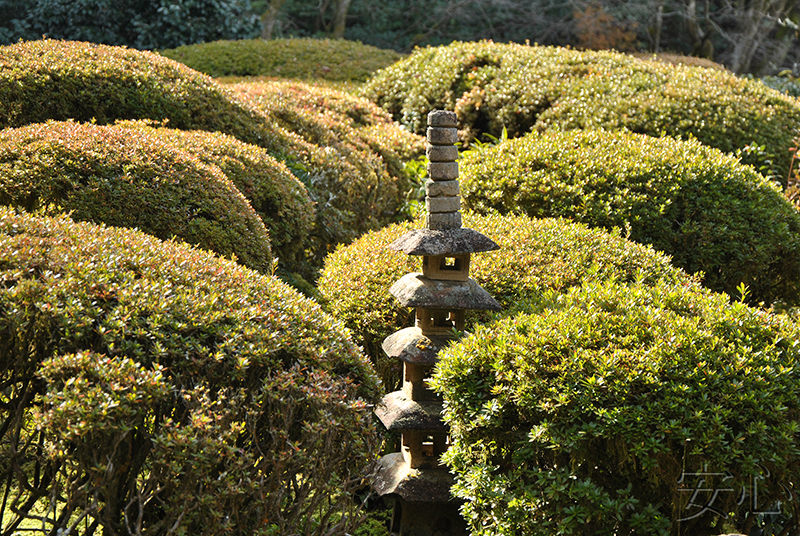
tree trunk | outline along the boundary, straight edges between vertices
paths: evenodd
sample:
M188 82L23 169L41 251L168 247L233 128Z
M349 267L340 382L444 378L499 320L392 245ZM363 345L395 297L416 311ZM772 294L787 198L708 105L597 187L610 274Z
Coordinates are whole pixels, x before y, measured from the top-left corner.
M653 42L653 52L657 54L660 52L661 33L663 26L663 1L659 0L656 13L655 20L655 24Z
M268 40L273 38L274 30L277 23L277 17L280 9L286 0L270 0L267 10L261 15L262 27L262 31L261 35L262 39Z
M332 37L335 39L340 39L344 37L346 25L346 16L351 0L338 0L336 7L336 11L334 21Z

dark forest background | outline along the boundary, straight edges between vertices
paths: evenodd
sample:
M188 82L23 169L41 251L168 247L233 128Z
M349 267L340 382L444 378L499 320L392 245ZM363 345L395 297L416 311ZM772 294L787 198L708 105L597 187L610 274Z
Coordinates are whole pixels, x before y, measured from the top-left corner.
M0 44L42 37L81 40L146 49L161 49L220 39L310 37L345 38L406 53L417 46L446 44L456 40L467 41L489 39L499 42L524 42L592 49L614 49L630 52L673 52L711 59L740 74L768 75L790 68L796 71L800 56L798 25L800 21L800 0L395 0L380 2L365 0L0 0Z

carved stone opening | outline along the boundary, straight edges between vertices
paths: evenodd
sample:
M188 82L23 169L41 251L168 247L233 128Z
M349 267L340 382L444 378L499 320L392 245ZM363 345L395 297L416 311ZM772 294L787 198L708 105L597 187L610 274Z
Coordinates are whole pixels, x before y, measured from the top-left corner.
M448 444L448 436L447 432L418 431L411 430L402 432L402 440L403 454L406 461L412 469L430 469L440 467L440 457L447 450Z
M452 333L453 329L459 331L463 331L465 326L465 310L431 309L419 307L416 310L416 326L425 334L439 335Z
M417 401L436 401L441 400L439 396L429 388L428 383L432 372L433 366L429 364L421 364L404 362L403 367L404 371L403 386L403 392L409 399Z
M458 255L423 256L423 264L422 268L424 276L430 279L435 280L467 281L469 277L470 254L460 254Z

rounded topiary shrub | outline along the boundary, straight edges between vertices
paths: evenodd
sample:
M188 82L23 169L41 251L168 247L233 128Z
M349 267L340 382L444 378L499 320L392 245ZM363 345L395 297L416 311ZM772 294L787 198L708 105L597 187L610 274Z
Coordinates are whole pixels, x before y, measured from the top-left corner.
M389 115L369 101L333 89L317 87L297 82L257 82L237 84L231 87L239 96L270 117L282 128L299 136L309 145L309 155L325 162L328 169L338 169L338 173L317 173L307 168L299 170L318 206L318 241L324 245L350 241L366 231L376 229L402 218L407 198L412 186L411 175L406 171L405 162L424 154L424 139L403 129L394 123ZM318 247L319 254L327 253L327 248Z
M561 216L598 227L629 227L631 240L651 245L671 256L673 263L691 273L702 272L706 286L739 297L738 285L748 285L750 301L770 304L778 299L794 304L800 296L800 216L776 187L736 159L697 143L621 132L595 131L534 134L483 150L468 152L461 161L462 192L466 206L478 211L522 212L532 217Z
M265 118L239 101L210 78L173 61L150 52L81 42L38 40L0 47L0 127L15 127L52 120L73 120L85 122L109 123L119 119L135 119L168 120L171 127L225 132L245 141L265 146L282 141L271 130Z
M225 134L200 131L186 131L164 128L152 128L143 122L118 122L117 126L133 129L132 136L139 136L137 129L144 131L146 135L187 152L209 166L217 166L248 201L269 231L273 254L280 260L281 267L291 272L306 272L305 249L309 244L309 236L313 229L315 214L314 206L305 187L288 169L285 165L274 158L264 149L245 143Z
M3 531L10 534L32 519L47 532L138 534L345 534L358 521L350 491L358 487L378 442L370 406L380 393L376 373L339 322L277 279L182 244L161 241L140 231L73 222L65 217L36 217L0 206L0 368L4 377L3 404L6 425L0 429L0 475L7 486L2 515Z
M260 109L217 84L209 77L176 62L152 53L94 44L43 40L0 47L0 127L15 127L43 121L72 119L83 122L109 123L118 120L146 119L166 123L169 127L184 130L202 130L225 133L245 142L260 146L286 165L305 184L317 205L318 224L314 230L313 257L318 266L325 253L337 243L348 242L367 230L377 228L402 217L404 194L409 188L407 176L396 165L388 164L378 151L357 149L339 141L309 136L308 117L279 108L274 116L265 107ZM409 137L398 135L391 141L400 145Z
M790 518L797 510L796 485L800 476L800 382L799 330L793 323L703 289L690 289L663 282L651 285L591 281L562 293L547 292L528 302L526 310L488 326L477 327L473 334L444 350L432 383L444 398L444 417L451 427L452 444L444 459L458 479L453 492L466 501L462 511L474 535L522 534L531 535L574 534L701 535L722 533L723 523L747 535L761 513L780 510Z
M589 128L624 129L656 136L668 135L685 139L694 137L703 143L729 153L741 152L745 160L780 180L786 180L792 156L793 139L800 124L800 105L796 100L768 88L756 80L741 79L728 72L697 67L675 66L612 52L580 51L562 48L490 43L456 43L446 46L419 49L405 59L377 73L363 88L362 94L380 105L412 131L424 132L426 115L431 109L456 110L467 141L487 133L499 138L505 128L511 137L520 136L532 130Z
M31 211L41 208L49 212L69 212L73 219L126 227L136 227L163 240L175 237L226 256L235 255L242 264L263 272L271 271L272 258L268 233L262 222L242 195L217 167L203 164L201 160L162 141L156 133L147 130L62 122L51 122L0 131L0 204L11 205Z
M668 258L647 247L633 243L615 234L558 219L537 220L522 216L479 215L465 214L463 226L480 231L500 245L501 250L472 255L469 274L506 309L513 308L517 302L544 289L563 290L587 280L613 278L623 281L641 280L645 282L653 282L661 279L695 285L695 281L682 271L671 266ZM387 249L388 245L411 229L423 227L423 223L418 221L398 224L366 234L348 246L341 247L327 257L318 285L324 307L351 330L355 340L382 370L396 363L386 361L381 346L383 339L398 329L414 324L414 311L401 305L388 291L391 285L407 273L421 270L421 257L412 257ZM468 316L468 329L478 320L485 321L492 317L486 314ZM381 370L387 382L393 372Z
M164 56L180 62L196 70L214 77L237 76L268 76L284 78L313 79L322 79L334 81L365 81L370 74L399 60L402 56L396 52L341 39L293 39L218 41L179 47L159 52Z

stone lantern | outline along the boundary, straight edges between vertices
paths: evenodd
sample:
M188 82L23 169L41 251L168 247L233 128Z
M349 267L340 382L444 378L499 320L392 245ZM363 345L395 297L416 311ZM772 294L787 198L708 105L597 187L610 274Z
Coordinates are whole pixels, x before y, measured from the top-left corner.
M465 310L500 310L498 303L469 276L470 254L498 249L498 244L476 231L462 227L458 179L456 114L445 111L433 111L428 115L427 146L429 179L426 183L426 228L410 231L388 247L404 254L422 256L422 273L409 273L399 280L388 290L403 306L416 308L416 325L396 332L385 339L383 349L388 356L401 360L403 367L402 389L386 395L375 413L387 429L399 431L401 436L401 451L380 458L373 484L377 494L396 500L390 531L396 536L432 536L467 535L467 529L458 511L460 503L451 496L452 475L438 461L449 445L448 427L440 420L441 400L426 384L441 350L464 331Z

